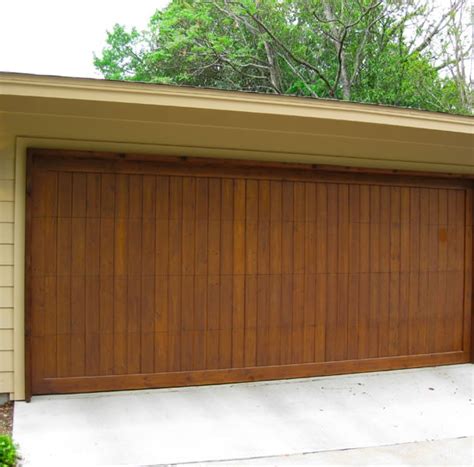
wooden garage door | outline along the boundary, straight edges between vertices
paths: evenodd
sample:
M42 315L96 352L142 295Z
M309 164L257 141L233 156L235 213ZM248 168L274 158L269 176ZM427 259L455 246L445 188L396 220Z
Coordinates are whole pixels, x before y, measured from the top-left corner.
M30 151L28 183L28 287L27 328L30 387L34 394L173 386L329 374L469 361L472 248L472 192L467 183L451 179L339 173L294 166L261 166L239 163L166 159L139 160L139 156Z

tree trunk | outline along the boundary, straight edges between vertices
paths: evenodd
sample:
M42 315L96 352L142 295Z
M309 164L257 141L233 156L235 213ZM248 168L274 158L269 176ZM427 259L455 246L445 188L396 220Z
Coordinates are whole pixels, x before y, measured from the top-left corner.
M272 43L267 40L264 40L265 49L270 75L270 81L272 86L279 95L283 93L281 77L281 74L278 61ZM266 31L260 22L257 26L259 32L264 38L266 35ZM257 0L256 2L257 10L260 6L260 0ZM257 15L258 20L261 21L258 14Z
M343 44L341 44L341 36L340 32L335 26L331 26L332 31L331 32L334 37L339 40L333 40L337 55L339 63L340 69L340 81L342 86L343 100L350 100L351 94L351 85L350 81L348 77L345 52L343 49ZM330 5L327 1L323 2L324 9L324 13L327 21L332 25L336 19Z
M279 66L274 49L272 44L267 41L264 42L268 63L269 67L271 84L275 89L278 94L281 94L283 91L282 87L281 74Z

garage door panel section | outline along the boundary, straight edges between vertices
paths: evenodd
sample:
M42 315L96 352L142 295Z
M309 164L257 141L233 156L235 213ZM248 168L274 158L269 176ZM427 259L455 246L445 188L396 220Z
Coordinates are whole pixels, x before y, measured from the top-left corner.
M239 164L210 167L177 162L140 162L140 169L127 171L130 161L109 157L88 159L34 155L29 167L31 191L28 198L29 238L29 310L31 386L34 394L156 387L318 375L467 361L469 356L472 262L472 192L461 183L400 177L332 175L330 179L314 170L298 171L298 177L283 168L267 168L243 169Z

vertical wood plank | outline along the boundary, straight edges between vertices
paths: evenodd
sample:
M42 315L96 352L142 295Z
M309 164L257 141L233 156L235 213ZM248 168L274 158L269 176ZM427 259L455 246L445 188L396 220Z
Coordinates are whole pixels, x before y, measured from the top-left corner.
M420 329L419 324L419 292L420 270L420 188L411 188L410 191L410 278L409 291L409 353L414 354L419 353L419 333Z
M208 318L207 349L206 353L207 357L207 368L219 368L219 331L220 321L219 312L220 306L221 250L221 179L209 179L209 216L208 239Z
M183 177L183 203L182 252L182 326L181 345L182 349L181 356L181 370L192 370L194 365L194 352L195 328L194 324L195 310L195 237L196 215L196 182L195 178L189 177Z
M182 249L183 207L183 181L181 177L170 177L169 182L169 237L168 241L169 249L169 274L168 315L168 371L181 371L182 333Z
M347 359L348 330L348 307L349 285L349 190L347 184L338 184L338 264L337 268L338 274L338 300L336 330L336 355L337 360L343 360Z
M99 375L99 359L100 355L99 336L99 318L100 314L99 307L99 287L100 257L98 253L100 248L100 174L87 174L86 187L86 234L85 257L86 270L85 285L86 289L85 300L85 315L86 375L91 376Z
M155 303L154 326L154 372L161 372L167 371L169 367L169 326L168 322L169 310L169 227L170 218L169 207L170 186L169 177L159 176L155 178L156 188L156 212L155 235Z
M467 342L464 336L467 331L465 318L466 290L468 286L466 282L467 276L467 256L472 245L467 250L466 245L466 218L467 214L466 209L466 190L456 190L456 239L457 247L455 253L456 257L455 264L455 268L457 280L457 290L455 310L456 310L455 319L456 324L455 335L456 348L465 349Z
M312 183L305 183L305 221L304 225L305 229L304 235L305 241L304 249L305 253L304 278L304 311L303 334L303 362L313 362L315 357L315 343L316 295L316 184Z
M61 377L70 376L71 354L70 342L71 340L71 271L72 237L71 223L72 211L72 174L68 173L58 173L58 206L57 259L57 375Z
M45 301L44 316L44 337L42 346L44 362L44 377L56 377L58 368L56 356L57 352L57 261L57 246L58 238L57 233L58 225L57 221L58 209L58 177L56 172L50 172L41 180L45 184L43 188L44 198L42 205L42 209L44 234L44 297Z
M359 266L360 270L359 279L359 304L358 327L358 358L367 358L369 354L370 311L370 247L371 243L370 234L370 188L366 185L360 185L360 208L359 212L360 216L360 261Z
M327 306L327 258L328 252L327 248L328 234L327 212L328 208L327 189L327 185L322 183L316 183L316 237L317 241L316 248L316 304L315 327L315 362L325 361L326 355L326 328Z
M281 364L288 364L292 362L292 343L293 299L293 264L294 260L293 255L294 231L294 192L293 183L288 181L283 181L282 184L282 291L281 330L280 357Z
M436 230L438 258L437 259L438 282L437 289L438 296L437 305L437 316L438 316L436 329L434 334L435 344L435 348L440 352L449 350L452 339L449 332L450 326L448 311L450 305L447 301L447 243L448 237L447 233L448 215L448 199L447 190L441 188L438 192L438 223Z
M143 196L142 201L143 211L141 231L142 231L141 254L141 299L140 308L141 312L140 345L140 371L143 373L153 373L155 365L154 359L155 355L154 343L155 339L154 325L155 321L155 272L156 210L156 180L154 176L144 176L142 181L143 189Z
M347 329L347 359L356 359L358 355L359 341L359 292L360 286L359 282L360 276L360 257L361 253L360 242L360 187L356 185L349 186L349 238L349 277Z
M140 175L130 175L129 178L128 228L127 237L127 264L128 268L127 273L127 326L126 330L127 336L127 373L132 374L140 373L141 324L141 287L142 279L141 275L142 253L142 230L143 208L143 177Z
M429 316L428 310L430 306L429 279L430 264L429 237L429 189L423 187L420 191L420 268L419 291L419 309L418 332L418 347L420 353L427 353L429 350L428 336Z
M377 357L379 354L379 328L380 298L381 272L380 237L381 215L381 195L379 186L370 186L370 229L369 233L370 239L370 248L369 252L370 262L369 271L370 269L369 288L370 295L369 300L369 341L368 343L369 349L368 357Z
M72 236L72 250L74 253L71 259L71 269L74 273L71 278L71 376L80 376L84 375L85 367L85 274L86 223L85 219L86 213L86 175L74 173L72 181L72 215L71 228L74 233Z
M196 332L195 336L194 353L194 369L206 369L206 340L207 318L208 258L208 253L209 193L208 180L204 178L198 178L196 181L196 213L195 252L195 306L194 310L195 328Z
M294 242L293 246L294 250L293 257L293 299L292 332L292 363L302 363L304 355L304 341L303 337L304 319L304 304L305 282L305 215L306 211L305 204L305 183L301 182L294 182Z
M440 320L438 324L435 338L437 348L441 351L448 351L452 345L452 336L449 331L451 327L449 312L450 305L447 300L447 281L448 259L448 190L444 189L440 189L438 194L439 202L439 208L438 217L439 221L437 234L438 240L438 290L440 295L439 312L439 316Z
M465 271L464 286L464 299L463 330L463 350L467 352L471 352L472 345L471 341L473 338L472 333L473 295L473 269L474 265L473 248L473 218L474 212L473 189L466 189L465 194L465 246L464 250L465 260L464 267ZM471 353L471 362L474 357Z
M233 233L233 293L232 316L232 366L235 368L240 368L244 366L244 349L245 343L244 339L245 319L245 218L246 192L245 180L238 179L234 180Z
M380 276L379 274L380 285L378 321L379 332L378 355L380 357L389 355L389 344L390 324L389 320L390 308L390 299L389 295L390 287L390 218L390 194L391 188L383 185L380 189Z
M317 183L316 188L316 217L317 231L316 238L317 236L316 255L316 272L319 274L327 274L328 270L328 196L327 185L323 183Z
M398 355L408 355L409 351L409 326L410 320L409 313L410 261L411 250L410 237L410 188L406 187L401 187L400 215L400 277L399 300L399 332Z
M257 247L258 237L257 233L258 215L258 182L254 180L246 180L246 200L245 223L246 234L245 239L246 250L245 277L245 366L255 366L257 363Z
M440 306L442 299L440 295L438 267L438 242L439 220L439 190L435 189L429 189L429 200L428 237L426 240L428 244L429 257L428 266L428 277L429 289L427 319L427 347L429 352L435 352L437 348L436 336L439 324L442 320Z
M390 222L389 226L390 232L390 254L389 277L389 321L388 356L394 356L399 354L399 348L402 322L400 318L401 311L400 308L401 303L400 290L401 234L401 191L399 187L392 187L390 190Z
M232 364L232 317L233 295L233 226L234 182L230 179L223 179L221 183L221 251L220 280L221 284L219 314L219 368L230 368Z
M327 300L326 329L326 349L325 349L327 361L334 361L338 359L337 339L338 335L337 325L338 321L338 266L338 206L339 202L338 197L338 186L330 183L327 187L327 198L328 202L327 213Z
M282 228L283 224L282 215L282 182L273 180L270 184L270 289L269 320L270 331L269 336L269 359L268 364L272 365L276 365L280 364L280 352L282 313L283 313L282 300Z
M257 340L257 365L266 365L268 361L269 347L269 296L270 248L270 182L265 180L258 181L258 217L257 240Z
M114 368L114 258L115 202L115 175L111 174L101 174L100 213L100 260L99 305L99 373L102 375L109 375L113 374Z

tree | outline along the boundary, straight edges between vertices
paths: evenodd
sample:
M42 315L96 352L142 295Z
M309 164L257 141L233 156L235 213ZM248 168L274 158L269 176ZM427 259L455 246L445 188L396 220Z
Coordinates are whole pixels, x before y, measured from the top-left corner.
M153 14L147 31L127 30L118 24L107 35L107 44L101 55L94 58L95 65L105 78L188 85L261 92L299 95L378 103L440 111L469 114L472 110L472 92L467 64L472 48L466 38L468 27L467 0L448 0L442 9L432 0L188 0L173 0L166 9Z

